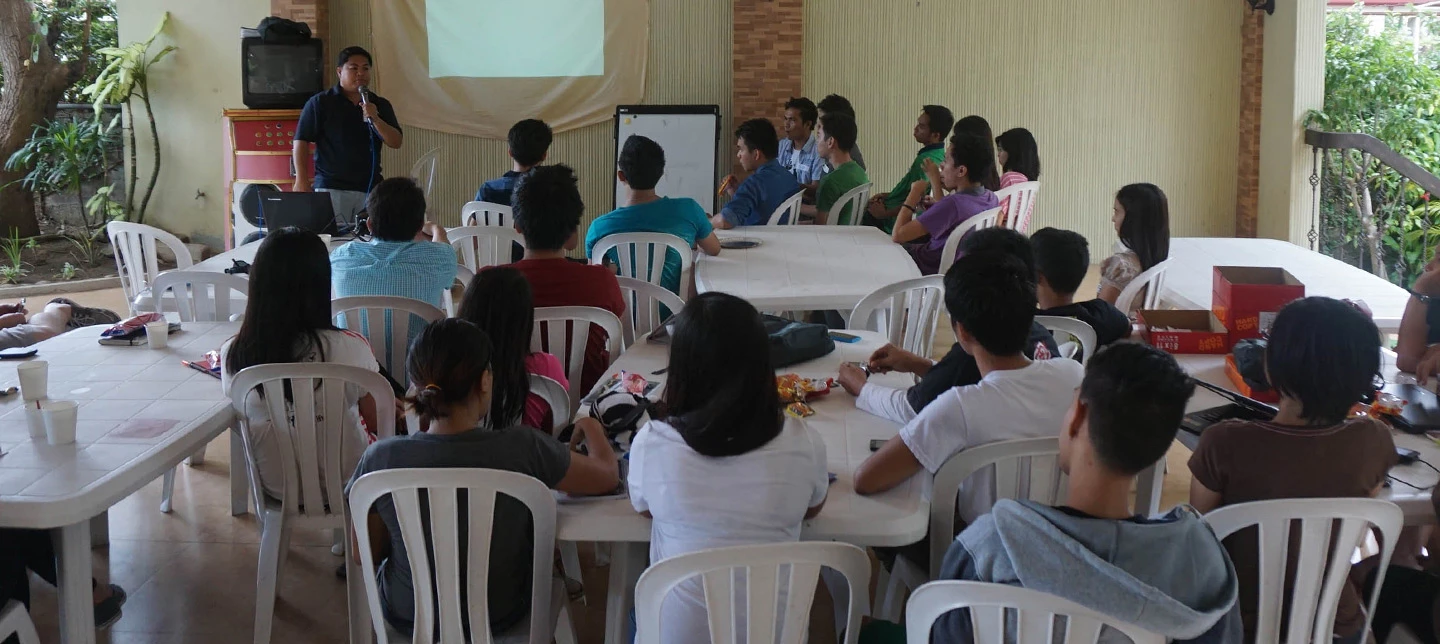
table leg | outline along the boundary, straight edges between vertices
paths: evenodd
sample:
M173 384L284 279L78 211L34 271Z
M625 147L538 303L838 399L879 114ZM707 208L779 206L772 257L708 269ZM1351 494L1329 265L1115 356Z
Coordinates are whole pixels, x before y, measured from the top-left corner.
M1167 465L1166 459L1162 456L1161 460L1142 472L1136 479L1136 497L1134 511L1145 516L1152 516L1158 513Z
M230 438L230 468L231 512L232 516L239 516L247 513L249 504L249 472L245 462L243 446L240 437L238 428L231 428L229 432Z
M625 634L629 624L635 585L644 567L648 548L648 544L644 542L620 542L612 544L607 600L606 607L605 644L622 644L626 641Z
M375 640L368 604L361 568L352 555L347 545L344 557L345 561L350 644L369 644ZM353 543L353 527L347 511L345 534L346 544Z
M92 518L89 523L91 542L91 547L105 546L109 544L108 519L108 510Z
M60 616L60 637L62 644L95 644L96 636L91 581L90 520L54 529L51 534L56 546Z

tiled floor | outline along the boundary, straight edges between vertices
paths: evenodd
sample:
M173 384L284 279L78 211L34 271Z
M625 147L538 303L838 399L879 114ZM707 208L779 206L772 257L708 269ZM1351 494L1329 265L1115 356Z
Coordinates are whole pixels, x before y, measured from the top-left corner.
M130 594L123 616L107 633L110 643L173 644L199 642L214 644L247 644L252 641L259 532L254 515L229 516L228 437L223 436L211 445L205 462L197 467L180 467L171 515L159 513L160 484L159 480L111 508L109 546L95 548L95 577L122 585ZM334 575L342 560L329 554L330 537L327 533L295 531L276 607L272 642L318 644L344 642L347 609L343 582ZM592 607L572 602L572 614L584 644L600 643L604 617L603 600L607 569L590 566L589 551L582 545L587 587L598 600ZM1171 451L1162 507L1170 507L1188 497L1189 474L1184 461L1189 452L1177 444ZM55 591L38 580L34 584L34 615L45 643L57 642ZM69 295L83 305L111 307L124 314L124 300L117 289ZM812 619L812 641L825 641L831 629L824 625L830 611L822 589ZM936 346L948 348L954 336L942 330ZM31 297L31 303L49 298Z

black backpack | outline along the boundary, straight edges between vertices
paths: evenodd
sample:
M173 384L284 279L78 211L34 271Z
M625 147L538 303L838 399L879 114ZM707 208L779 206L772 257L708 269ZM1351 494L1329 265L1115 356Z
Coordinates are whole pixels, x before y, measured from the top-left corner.
M312 37L312 33L308 24L274 16L263 18L257 27L257 31L264 43L281 44L302 44L309 41Z

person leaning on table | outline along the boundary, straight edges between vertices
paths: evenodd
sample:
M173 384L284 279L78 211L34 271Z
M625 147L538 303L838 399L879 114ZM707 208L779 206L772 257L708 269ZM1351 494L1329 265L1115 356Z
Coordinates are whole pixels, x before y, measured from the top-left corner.
M1440 255L1425 264L1422 274L1413 283L1409 290L1410 296L1403 315L1395 349L1397 356L1397 366L1401 371L1414 373L1422 384L1426 383L1431 375L1440 374Z

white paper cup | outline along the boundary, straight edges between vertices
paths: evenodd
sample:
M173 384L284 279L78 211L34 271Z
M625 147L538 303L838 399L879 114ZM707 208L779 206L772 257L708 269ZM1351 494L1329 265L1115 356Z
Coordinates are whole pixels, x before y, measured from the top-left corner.
M168 345L169 322L165 320L145 323L146 337L150 349L165 349Z
M42 407L45 401L38 401L31 403L26 403L26 419L30 438L34 440L44 440L46 437L46 432Z
M78 403L74 401L64 400L53 400L43 402L41 409L44 419L45 429L47 441L52 445L62 445L74 443L76 438Z
M322 242L325 244L327 251L329 250L332 239L332 235L328 234L320 234L319 236Z
M22 395L24 401L33 401L42 400L48 397L48 362L41 360L36 360L19 364L16 369L20 384Z

